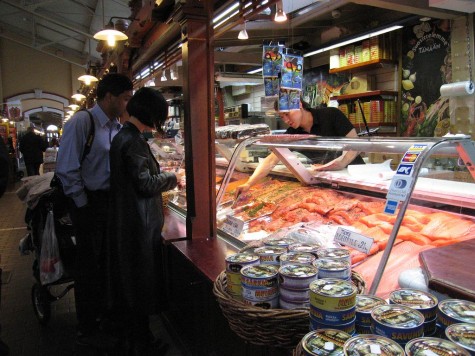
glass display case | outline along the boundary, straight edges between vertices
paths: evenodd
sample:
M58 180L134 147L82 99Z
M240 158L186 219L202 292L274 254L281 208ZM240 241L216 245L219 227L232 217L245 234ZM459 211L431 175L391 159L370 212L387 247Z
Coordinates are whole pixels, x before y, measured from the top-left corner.
M217 192L218 222L219 236L233 244L242 247L273 236L286 235L301 235L310 231L320 238L341 241L344 235L367 243L364 249L351 245L353 267L362 269L367 266L371 294L376 294L381 280L388 281L383 288L390 289L395 287L394 276L389 277L388 273L397 273L403 260L406 266L418 266L418 254L427 249L440 247L475 238L475 149L473 141L467 136L459 136L439 138L384 138L380 137L354 138L288 137L281 135L249 138L237 144L229 160L229 164ZM237 175L236 166L243 163L243 156L254 164L252 151L264 156L263 149L277 155L281 161L263 182L257 184L239 198L235 199L235 188L246 181L246 174ZM315 151L329 152L358 151L368 164L362 165L350 165L341 171L316 171L310 152Z

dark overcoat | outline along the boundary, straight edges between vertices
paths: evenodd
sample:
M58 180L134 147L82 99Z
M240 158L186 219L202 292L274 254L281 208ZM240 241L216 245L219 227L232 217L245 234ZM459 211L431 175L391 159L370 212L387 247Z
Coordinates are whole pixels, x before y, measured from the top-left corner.
M167 172L161 173L159 165L152 154L145 138L133 124L126 122L124 126L114 138L110 150L111 186L110 190L111 200L109 224L109 230L107 236L106 257L107 265L106 270L108 285L107 299L110 307L124 306L144 314L153 314L159 310L160 297L164 293L160 290L162 281L161 248L161 232L164 221L161 193L176 187L177 182L175 174Z

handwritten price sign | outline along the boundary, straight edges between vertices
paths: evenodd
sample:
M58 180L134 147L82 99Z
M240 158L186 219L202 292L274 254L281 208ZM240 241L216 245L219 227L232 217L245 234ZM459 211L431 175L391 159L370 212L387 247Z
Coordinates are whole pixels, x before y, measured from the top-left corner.
M352 247L364 253L369 254L371 248L374 242L374 240L363 235L343 228L339 227L336 232L334 240L344 245Z
M229 215L227 215L225 220L223 223L222 230L228 234L235 238L239 237L243 229L244 225L244 221L241 220L236 218Z

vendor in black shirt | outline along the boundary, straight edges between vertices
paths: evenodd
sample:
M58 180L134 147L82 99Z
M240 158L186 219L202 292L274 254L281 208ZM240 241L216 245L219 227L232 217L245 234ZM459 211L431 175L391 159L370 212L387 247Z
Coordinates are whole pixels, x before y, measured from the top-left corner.
M313 134L318 136L331 137L345 137L354 138L358 137L355 129L346 116L339 110L335 108L329 107L314 109L310 108L308 104L302 101L300 109L287 112L278 112L279 116L289 127L285 134ZM301 151L306 156L315 164L314 170L331 171L340 170L345 168L350 164L365 164L362 158L357 151L332 152L312 151ZM238 187L236 193L238 195L249 190L251 186L263 179L274 167L280 160L274 153L270 153L258 166L246 183Z

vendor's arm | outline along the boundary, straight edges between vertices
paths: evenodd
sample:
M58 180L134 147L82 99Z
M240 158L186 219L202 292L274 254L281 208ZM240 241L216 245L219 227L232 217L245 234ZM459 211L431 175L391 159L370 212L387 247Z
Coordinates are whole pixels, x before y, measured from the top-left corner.
M251 186L257 183L267 176L269 173L275 166L279 162L279 158L273 153L271 153L261 162L259 164L253 173L249 178L246 183L241 185L236 188L236 194L235 192L236 198L240 194L249 190Z
M314 166L315 171L332 171L341 170L345 168L359 155L359 151L343 151L341 155L335 159L327 163L322 165ZM350 138L354 138L358 137L355 129L353 129L345 136Z

